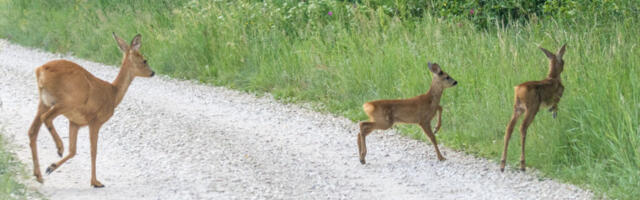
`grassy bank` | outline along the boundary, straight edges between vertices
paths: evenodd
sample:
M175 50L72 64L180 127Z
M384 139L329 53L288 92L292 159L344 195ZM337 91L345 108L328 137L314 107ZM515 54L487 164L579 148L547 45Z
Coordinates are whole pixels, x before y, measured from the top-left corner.
M57 52L73 52L75 56L117 65L121 56L111 36L112 30L129 39L137 32L143 35L142 51L157 72L180 78L193 79L241 90L259 93L267 92L284 101L318 103L318 109L342 115L354 120L364 120L361 104L372 99L410 97L427 92L431 77L426 66L427 61L437 62L461 84L444 92L443 100L443 128L437 139L450 147L495 160L499 159L505 127L511 115L513 99L513 86L525 81L542 79L546 75L548 62L538 45L554 51L567 42L563 79L566 89L559 106L558 119L552 119L549 112L540 112L529 130L527 141L527 164L540 170L546 175L583 186L613 198L631 199L640 195L640 51L640 23L636 17L613 20L594 18L577 21L557 21L549 18L533 19L527 23L504 28L496 25L489 29L479 29L467 20L446 20L427 15L407 20L388 15L381 9L335 1L318 1L314 3L291 3L287 1L269 1L263 4L250 1L104 1L19 1L0 0L0 37L25 45ZM510 146L509 164L515 167L519 159L519 134L515 133ZM410 137L424 139L421 130L412 126L399 126Z
M14 158L10 152L6 150L7 145L0 133L0 199L26 199L27 192L25 186L21 184L16 181L18 172L22 170L22 166L19 161Z

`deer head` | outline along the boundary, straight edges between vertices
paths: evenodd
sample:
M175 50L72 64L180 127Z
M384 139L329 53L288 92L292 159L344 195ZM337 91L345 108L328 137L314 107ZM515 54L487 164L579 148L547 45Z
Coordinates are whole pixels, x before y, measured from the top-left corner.
M141 36L142 35L138 34L134 37L129 45L122 39L113 32L113 36L117 43L119 48L123 52L123 56L122 67L125 68L130 71L131 75L135 76L146 77L152 77L155 73L152 71L143 55L139 51L141 44Z
M430 63L429 61L428 66L429 69L432 73L432 78L433 76L432 82L432 86L433 88L434 84L441 87L442 89L451 87L456 86L458 82L455 80L445 72L441 70L440 66L436 63Z
M560 48L556 54L553 53L544 48L540 47L540 48L545 54L549 60L549 72L548 77L551 78L559 78L560 75L563 70L564 65L563 56L565 52L566 46L566 44Z

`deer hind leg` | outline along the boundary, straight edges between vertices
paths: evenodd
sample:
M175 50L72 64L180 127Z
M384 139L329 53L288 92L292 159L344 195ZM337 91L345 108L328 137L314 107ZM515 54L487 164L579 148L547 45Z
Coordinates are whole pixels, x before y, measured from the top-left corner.
M47 168L46 173L49 174L56 170L58 168L69 159L74 157L76 154L76 148L78 131L80 127L80 126L72 122L70 122L69 129L69 154L65 157L59 161L55 163L53 163Z
M38 182L43 183L42 175L41 174L39 165L39 161L37 153L37 138L42 122L40 116L49 110L49 107L48 107L41 102L40 102L38 106L38 110L34 120L33 121L29 129L28 133L30 141L30 146L32 154L33 166L33 174Z
M96 175L96 167L97 147L98 135L100 127L103 125L101 124L92 124L89 126L90 132L90 138L91 158L91 185L96 188L101 188L105 186L101 183L101 182L97 180Z
M506 130L504 138L504 147L501 159L501 161L500 169L503 173L506 163L507 153L509 141L513 131L514 127L517 122L523 111L519 101L516 101L516 105L515 103L514 108L513 114L509 123L506 129Z
M391 123L377 122L362 122L358 125L360 125L360 132L358 135L358 145L360 160L361 164L366 164L365 157L367 153L366 142L365 137L370 134L373 130L380 129L384 130L389 128L393 125Z
M538 106L531 106L527 109L525 113L525 117L520 127L521 137L521 148L520 169L521 171L525 171L525 146L527 130L529 126L532 122L534 119L536 114L537 114L539 108L539 104Z
M431 126L430 126L429 122L425 122L427 123L421 123L420 125L423 130L431 142L434 146L437 156L438 160L441 161L447 160L441 155L441 153L439 150L438 145L436 140L435 135L431 130Z
M53 125L53 120L58 116L68 111L67 107L61 104L57 104L53 106L49 109L49 110L40 116L40 118L47 128L52 136L57 148L57 152L60 157L62 157L64 149L62 141L55 128Z

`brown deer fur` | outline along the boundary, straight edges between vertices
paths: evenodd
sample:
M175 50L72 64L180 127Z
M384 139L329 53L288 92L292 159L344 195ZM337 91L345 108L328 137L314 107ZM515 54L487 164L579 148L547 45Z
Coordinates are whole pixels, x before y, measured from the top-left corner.
M35 71L39 93L39 103L37 113L29 130L30 145L34 167L34 175L41 184L43 180L40 171L37 153L37 136L42 123L47 127L55 142L58 154L62 157L63 149L63 144L53 125L52 121L59 115L64 115L69 121L69 154L64 158L48 167L46 172L51 173L69 159L75 156L77 136L79 128L85 126L89 126L91 155L91 185L95 187L104 187L96 178L96 161L98 134L100 128L113 114L115 108L121 101L135 76L150 77L154 75L147 62L139 51L141 40L140 34L135 36L130 45L113 33L114 38L123 54L123 58L120 72L113 83L109 83L97 78L80 66L70 61L64 60L57 60L51 61L39 67Z
M389 100L380 100L368 102L363 105L363 109L369 117L369 121L360 123L360 132L358 135L358 143L360 162L365 165L365 158L367 151L365 137L374 130L379 129L385 130L391 127L395 123L403 123L416 124L420 125L423 130L434 146L437 156L440 161L445 160L438 148L435 136L441 125L441 120L442 108L439 104L444 89L457 85L457 81L450 77L448 74L441 70L439 65L435 63L433 64L429 63L428 66L433 75L431 86L428 93L407 99ZM430 122L438 111L438 121L435 129L432 133Z
M558 104L563 93L564 88L562 84L560 75L563 70L564 62L562 58L565 52L566 44L559 49L556 55L543 48L540 48L546 55L549 60L549 70L548 75L544 80L538 81L531 81L520 84L515 87L514 111L505 133L504 140L504 148L501 160L501 171L504 171L506 161L508 145L514 127L520 116L524 113L525 117L520 127L521 137L521 147L520 170L525 171L525 142L527 129L534 119L541 106L546 106L550 107L549 111L553 112L553 118L557 116Z

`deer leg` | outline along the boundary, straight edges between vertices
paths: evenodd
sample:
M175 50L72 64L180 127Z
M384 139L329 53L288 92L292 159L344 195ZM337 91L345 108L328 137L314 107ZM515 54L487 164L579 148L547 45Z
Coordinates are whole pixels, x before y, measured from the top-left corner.
M65 157L59 161L55 163L52 163L50 167L47 168L46 173L49 174L51 173L59 167L69 159L75 156L76 154L76 148L78 131L80 127L80 126L72 122L70 122L69 129L69 154Z
M522 110L516 106L514 106L514 112L510 121L507 127L504 138L504 147L501 160L500 170L503 172L506 164L507 153L509 141L513 131L514 127L517 122L518 119L522 113Z
M435 136L433 132L431 132L431 128L429 124L429 122L424 123L420 124L421 127L430 140L432 144L433 144L439 161L443 161L446 160L441 154L441 153L439 150L437 142Z
M552 116L555 120L557 116L558 106L556 102L555 104L552 104L554 105L550 107L548 111L551 112L552 112Z
M38 182L43 183L43 181L39 166L39 161L37 153L37 138L42 122L40 116L49 110L49 107L46 107L41 101L39 104L37 113L34 120L33 121L28 132L28 134L30 141L30 146L32 154L33 166L33 174Z
M440 130L441 126L442 116L442 112L443 110L441 106L438 106L437 111L436 109L438 116L438 120L435 130L433 131L434 135Z
M521 137L521 148L520 169L521 171L525 171L525 146L527 130L529 126L534 119L539 107L537 106L530 106L532 107L525 112L525 117L520 127Z
M358 136L358 144L360 152L360 160L361 164L366 164L365 157L367 153L366 142L365 138L374 130L379 129L385 130L391 127L393 124L386 121L382 122L361 122L360 125L360 133Z
M373 128L375 124L375 122L362 122L358 125L360 125L360 131L358 135L358 145L360 160L361 164L366 164L365 157L367 153L366 142L365 137L369 134L374 130Z
M101 188L105 186L97 180L96 175L96 166L97 146L98 136L99 130L102 124L92 124L89 126L90 132L90 138L91 158L91 185L96 188Z
M64 105L60 104L56 104L50 109L39 117L48 129L51 135L52 136L57 148L57 152L60 157L62 157L64 148L63 145L62 141L56 130L53 125L53 120L58 116L68 111Z

